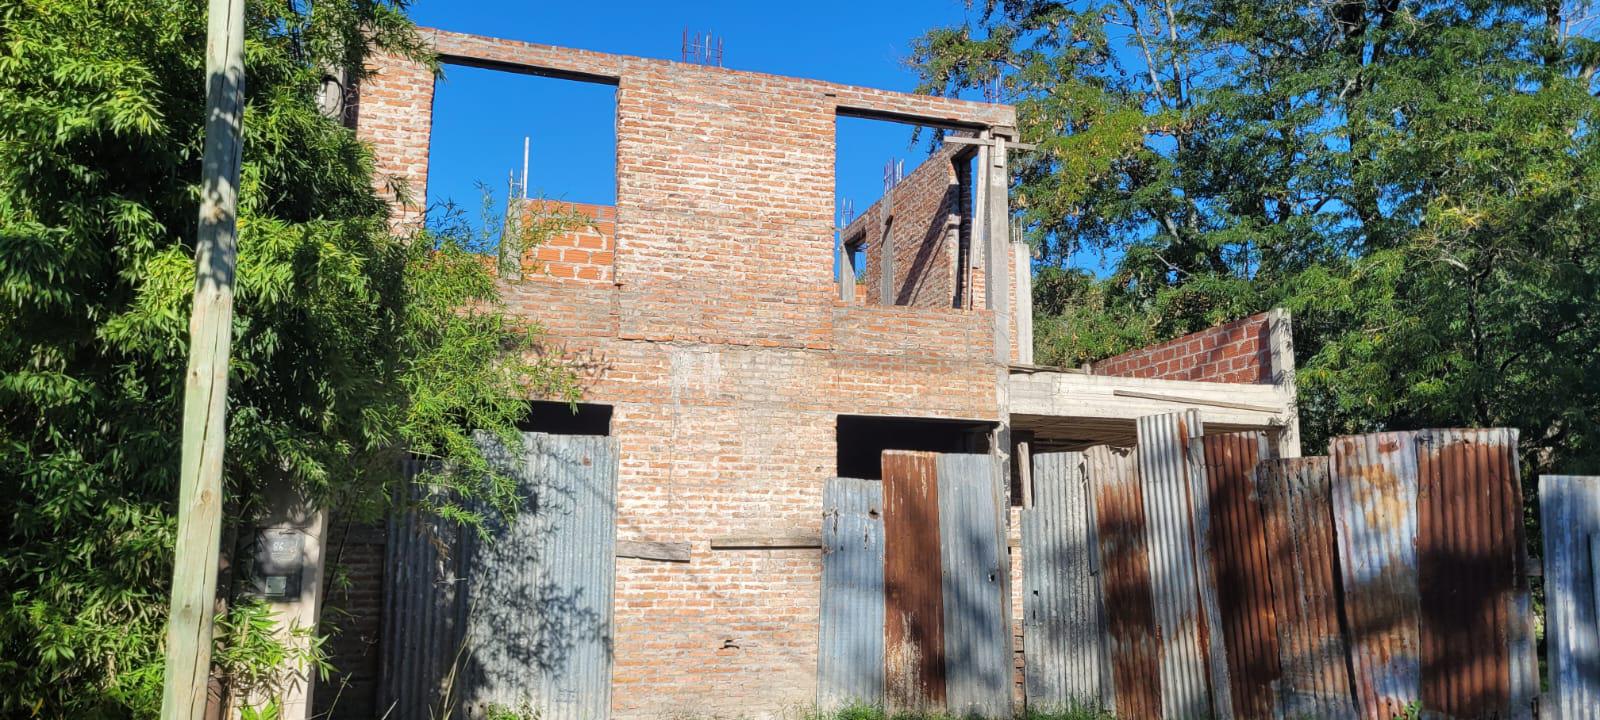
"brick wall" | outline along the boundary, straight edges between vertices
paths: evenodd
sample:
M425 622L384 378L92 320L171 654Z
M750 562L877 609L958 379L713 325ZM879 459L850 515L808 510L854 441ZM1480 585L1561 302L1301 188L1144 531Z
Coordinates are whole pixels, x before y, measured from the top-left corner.
M561 219L576 216L587 220L587 225L553 235L531 251L523 261L523 276L539 275L556 279L590 283L610 283L614 281L615 224L616 208L609 206L579 203L530 200L527 207L529 223L551 222L552 216L566 226L567 222Z
M426 66L402 60L394 56L380 55L373 58L370 75L360 80L353 109L358 137L374 148L375 184L380 194L392 202L391 224L400 232L421 226L425 207L434 86L434 76Z
M611 280L578 277L597 258L546 260L574 265L573 278L535 272L503 286L508 304L546 326L555 351L572 361L584 380L584 400L613 406L612 431L619 441L618 538L691 543L692 562L684 564L619 558L615 583L614 714L626 718L664 715L771 716L814 700L821 559L817 550L710 550L710 539L724 534L820 532L821 489L835 468L837 415L870 414L996 421L1001 417L995 385L1006 373L993 362L994 315L985 309L846 305L832 287L835 128L838 112L920 117L948 124L1013 125L1010 107L428 31L446 61L469 57L485 63L523 65L617 84L617 199L612 230ZM363 99L360 135L372 142L380 168L417 180L416 156L425 164L431 85L418 84L420 67L389 59L369 85L383 92ZM417 112L421 133L397 131L394 118Z
M1260 313L1161 343L1132 351L1093 363L1090 370L1096 375L1234 383L1273 383L1268 313Z
M885 241L881 230L887 203L881 199L853 220L840 235L847 244L860 243L865 259L859 290L864 292L866 303L935 307L973 307L971 288L975 280L981 292L981 269L968 269L965 253L970 246L970 225L962 220L969 202L965 168L958 168L957 156L967 146L945 145L894 186L888 224L888 246L893 251L894 295L890 303L881 297Z
M367 524L336 517L330 522L327 541L328 571L322 613L322 632L332 635L326 648L335 666L330 677L320 682L313 696L315 714L320 717L370 718L383 716L383 709L377 707L380 638L382 633L383 586L386 536L383 523Z

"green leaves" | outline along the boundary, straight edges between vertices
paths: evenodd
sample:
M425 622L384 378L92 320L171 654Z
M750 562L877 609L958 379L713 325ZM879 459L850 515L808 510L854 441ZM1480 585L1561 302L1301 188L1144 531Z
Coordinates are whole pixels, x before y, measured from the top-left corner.
M912 59L930 93L979 87L997 77L1018 109L1024 138L1046 150L1019 159L1013 184L1016 203L1047 263L1068 267L1075 253L1097 253L1116 261L1108 278L1044 269L1035 282L1039 358L1076 364L1279 304L1295 312L1303 429L1312 450L1331 434L1418 426L1509 425L1521 428L1529 469L1592 468L1600 461L1600 331L1593 310L1600 281L1595 225L1600 185L1596 44L1589 2L1565 5L1437 1L1316 4L1224 1L986 2L978 27L935 29L918 41Z
M0 543L0 716L151 717L159 703L160 657L171 557L182 384L186 355L203 111L204 5L175 0L0 0ZM326 507L349 516L375 518L405 493L399 458L407 449L447 461L429 477L456 490L435 509L466 524L481 521L481 508L513 508L509 483L492 475L471 439L473 429L509 432L532 396L571 400L576 391L571 375L540 347L538 326L508 316L475 238L450 229L409 238L390 235L386 205L375 193L371 158L352 131L319 113L316 101L325 66L360 67L373 47L415 56L424 48L398 2L344 1L249 5L247 21L247 90L236 305L225 476L232 522L250 517L261 478L286 476ZM284 649L261 633L267 621L254 606L237 605L224 620L217 661L241 682L265 682ZM536 245L542 225L523 241Z

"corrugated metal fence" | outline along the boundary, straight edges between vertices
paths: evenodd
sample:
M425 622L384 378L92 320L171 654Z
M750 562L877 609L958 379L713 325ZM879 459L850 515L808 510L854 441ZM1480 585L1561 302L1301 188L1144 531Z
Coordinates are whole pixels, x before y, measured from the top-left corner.
M1280 677L1277 694L1284 718L1355 718L1356 711L1340 607L1337 550L1330 501L1329 463L1326 457L1265 460L1256 467L1254 486L1261 503L1278 635L1277 649Z
M1543 535L1547 657L1550 685L1549 702L1542 708L1556 720L1594 720L1600 717L1600 477L1556 476L1541 476L1539 490Z
M1041 707L1091 699L1125 717L1391 718L1419 705L1429 718L1499 718L1528 716L1538 692L1514 430L1437 430L1337 438L1329 458L1271 460L1266 437L1256 432L1203 437L1197 417L1176 414L1140 419L1136 467L1127 452L1099 446L1082 455L1039 456L1032 469L1038 506L1023 512L1027 701ZM1086 635L1102 622L1107 651ZM1096 585L1099 608L1082 607Z
M451 687L453 660L459 651L464 623L462 568L458 526L410 509L438 490L409 483L407 507L389 519L385 555L385 579L379 691L380 708L396 720L432 720L443 716ZM415 478L423 468L413 457L405 461L406 478Z
M1162 717L1171 720L1232 716L1227 694L1226 667L1219 652L1213 655L1209 638L1219 624L1214 587L1197 559L1197 552L1204 556L1208 517L1204 495L1195 493L1190 443L1203 434L1197 412L1140 417L1137 425L1139 474L1145 513L1151 584L1160 641ZM1224 688L1224 692L1212 693L1212 687Z
M1048 453L1032 457L1034 507L1020 512L1024 575L1023 622L1026 698L1034 709L1051 710L1098 705L1111 708L1113 701L1109 644L1101 596L1100 564L1095 537L1094 506L1083 453Z
M1241 718L1271 718L1279 702L1276 695L1281 675L1270 554L1266 533L1264 509L1253 479L1258 461L1267 456L1267 439L1263 433L1234 433L1203 438L1204 474L1211 513L1209 559L1214 570L1215 596L1221 611L1221 635L1228 661L1229 686L1216 691L1230 693L1234 708Z
M883 482L836 478L825 487L823 579L819 639L818 705L826 711L857 703L884 706L896 712L951 713L962 716L1002 718L1011 716L1011 658L1009 560L1005 545L1003 488L992 456L890 451L883 454Z
M832 712L855 704L877 704L884 697L884 535L882 482L848 478L832 478L825 484L823 519L823 570L819 633L818 704L821 711Z
M480 716L491 704L555 720L592 720L610 716L612 582L614 576L616 445L612 438L524 433L522 448L506 449L488 435L478 437L490 459L517 480L525 504L510 523L490 523L488 542L452 526L403 511L391 522L387 555L381 696L389 718L419 720Z

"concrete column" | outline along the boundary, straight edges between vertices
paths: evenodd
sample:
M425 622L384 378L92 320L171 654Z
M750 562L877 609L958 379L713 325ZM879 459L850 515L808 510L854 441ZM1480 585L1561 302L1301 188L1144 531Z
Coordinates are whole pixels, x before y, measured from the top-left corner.
M1282 427L1277 438L1279 457L1300 457L1302 452L1299 426L1295 360L1292 333L1292 320L1289 312L1281 308L1270 310L1267 317L1270 349L1272 381L1279 394L1286 409Z
M319 624L324 576L328 514L326 510L314 508L286 479L271 480L263 492L264 504L256 526L247 592L265 601L276 619L279 637L290 646L302 649L309 647L310 638L303 632L298 637L293 633L301 628L314 634ZM273 700L279 701L281 720L308 720L312 713L312 696L315 680L310 668L302 666L282 667L281 693L277 698L251 697L235 699L250 706L259 707Z

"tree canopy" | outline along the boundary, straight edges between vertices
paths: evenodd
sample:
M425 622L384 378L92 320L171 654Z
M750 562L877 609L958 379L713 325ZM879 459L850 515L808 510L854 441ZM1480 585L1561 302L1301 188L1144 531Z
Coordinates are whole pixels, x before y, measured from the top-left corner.
M1600 219L1600 141L1594 133L1599 52L1590 3L1462 0L1094 0L1083 2L989 0L977 4L971 25L930 30L916 42L912 60L928 93L994 87L1018 108L1022 137L1042 150L1017 158L1013 198L1040 253L1036 292L1038 355L1043 361L1074 364L1276 305L1295 313L1302 426L1313 450L1330 435L1387 428L1504 425L1520 428L1526 457L1539 469L1600 467L1600 294L1600 244L1593 231ZM1103 274L1084 268L1097 256L1110 265Z
M160 701L161 647L171 570L188 309L192 294L204 99L205 4L181 0L0 0L0 544L0 716L85 717L153 716ZM390 232L387 204L375 193L372 158L350 129L319 111L317 99L327 67L358 69L374 49L428 57L399 0L340 0L333 2L249 3L247 16L246 89L237 289L225 476L231 523L250 516L254 493L266 479L286 479L328 507L375 516L401 488L400 452L451 459L431 480L450 484L460 492L431 510L471 523L475 508L510 508L513 486L487 470L470 434L474 427L509 433L531 394L571 399L572 375L538 351L539 329L510 317L500 306L493 271L459 231L400 237ZM244 615L220 627L246 627L256 619Z

